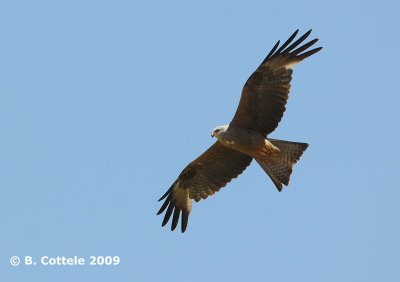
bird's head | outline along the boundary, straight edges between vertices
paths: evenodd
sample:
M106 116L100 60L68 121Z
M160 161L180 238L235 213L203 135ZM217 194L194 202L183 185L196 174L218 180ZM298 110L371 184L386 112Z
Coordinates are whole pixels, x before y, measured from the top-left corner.
M215 137L219 138L220 135L226 132L229 126L229 123L228 125L222 126L218 126L212 130L211 137Z

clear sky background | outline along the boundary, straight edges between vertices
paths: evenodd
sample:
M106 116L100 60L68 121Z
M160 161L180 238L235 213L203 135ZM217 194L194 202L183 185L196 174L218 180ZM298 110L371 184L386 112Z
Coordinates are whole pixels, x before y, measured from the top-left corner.
M0 123L1 251L0 270L3 281L378 281L400 281L400 186L398 182L400 133L399 96L399 3L394 1L84 1L0 1L1 52L0 61ZM236 110L243 84L278 40L286 40L298 27L302 33L312 28L311 38L319 37L323 50L295 67L290 97L284 118L271 137L310 143L310 147L296 166L289 186L279 193L262 169L255 162L240 176L207 200L194 204L186 233L161 228L162 216L155 216L161 204L156 201L170 186L185 166L213 143L209 133L215 126L228 123ZM15 256L45 256L119 256L122 262L117 266L10 266L9 258Z

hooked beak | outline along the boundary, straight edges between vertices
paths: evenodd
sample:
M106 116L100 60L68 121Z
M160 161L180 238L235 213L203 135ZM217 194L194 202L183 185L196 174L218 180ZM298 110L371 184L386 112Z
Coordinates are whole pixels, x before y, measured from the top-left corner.
M213 133L211 133L211 137L214 137Z

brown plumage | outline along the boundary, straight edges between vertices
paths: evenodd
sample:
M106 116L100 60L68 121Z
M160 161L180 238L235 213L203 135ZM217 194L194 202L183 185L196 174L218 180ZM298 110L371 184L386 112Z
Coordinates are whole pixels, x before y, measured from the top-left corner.
M298 32L297 29L288 40L277 50L279 46L279 40L258 68L249 78L243 88L238 108L230 124L217 127L213 130L212 135L218 138L217 142L185 168L170 188L158 201L165 200L157 214L160 214L166 210L162 226L166 225L172 215L171 231L175 229L181 215L181 231L185 232L193 200L197 201L204 199L218 191L234 178L241 174L251 162L254 157L258 163L269 176L279 191L283 190L282 185L288 185L293 166L299 159L309 144L266 138L267 135L274 131L283 116L290 89L293 70L290 68L323 48L320 47L304 52L319 39L315 39L298 47L310 35L311 30L292 43Z
M251 163L252 157L238 151L226 147L217 141L209 149L196 159L189 164L181 173L178 178L171 187L159 200L160 201L166 198L165 202L157 214L161 214L168 206L162 225L163 226L167 223L171 215L173 209L175 210L172 222L171 230L174 230L178 222L179 216L179 212L182 211L182 222L181 229L183 233L186 229L188 216L191 210L192 198L197 202L202 199L206 199L210 195L212 195L226 185L231 179L236 177L244 171L247 166Z

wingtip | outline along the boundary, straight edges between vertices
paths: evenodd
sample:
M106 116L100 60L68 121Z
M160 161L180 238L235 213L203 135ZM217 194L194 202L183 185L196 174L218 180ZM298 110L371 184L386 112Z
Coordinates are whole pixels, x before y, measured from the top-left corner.
M164 195L163 193L163 197L162 195L161 198L157 201L161 201L170 194L171 191L173 186L175 186L173 185L176 183L172 184L170 188L169 188Z
M304 39L303 40L307 38L311 33L312 29L309 30L303 35Z
M157 213L157 215L160 215L165 209L169 204L170 202L171 196L169 195L161 207Z
M291 41L295 38L296 38L299 32L299 29L297 29L291 36L290 38L293 38L289 41Z
M181 218L181 229L182 233L184 233L188 224L188 219L191 208L192 202L188 204L183 208L179 206L173 198L172 194L172 190L175 184L175 182L168 191L162 196L160 200L166 199L157 214L158 215L162 214L165 210L165 214L161 226L163 227L167 225L172 215L171 231L175 230Z
M185 210L182 211L181 226L181 231L183 234L186 230L188 223L189 212Z
M298 56L299 59L302 60L303 60L308 57L318 52L323 48L321 47L317 47L319 48L315 48L299 55Z
M322 49L324 48L322 47L318 47L310 51L313 51L313 55L314 54L318 52Z
M162 223L162 226L165 226L169 220L171 216L173 209L174 211L174 206L172 202L170 201L166 212Z
M181 212L179 208L175 207L173 215L171 227L171 231L174 231L176 227L177 226L179 221L180 213Z
M161 201L168 195L169 191L169 189L162 197L158 199L158 202Z

